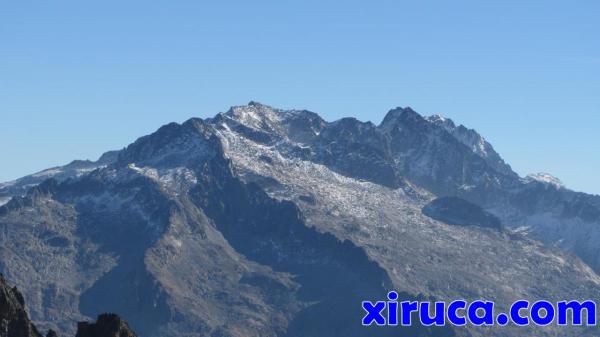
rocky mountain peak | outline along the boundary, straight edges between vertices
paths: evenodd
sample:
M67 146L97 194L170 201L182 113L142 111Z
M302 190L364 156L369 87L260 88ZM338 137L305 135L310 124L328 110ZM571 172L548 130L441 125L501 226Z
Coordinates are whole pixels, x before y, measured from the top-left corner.
M418 123L424 121L423 117L419 114L409 107L401 108L403 107L398 107L389 111L384 118L379 127L383 129L388 131L401 125L407 123L411 124Z
M278 125L281 121L281 112L278 110L266 105L253 101L252 101L245 105L231 107L224 115L248 127L261 130L270 131L276 131L281 127Z
M247 105L231 107L227 112L218 114L216 117L208 120L219 128L225 128L233 131L255 141L263 143L272 143L278 140L285 139L300 143L311 143L314 139L329 124L317 114L307 110L288 110L278 109L251 100Z
M125 166L133 163L138 166L146 166L151 165L162 168L173 167L178 167L195 162L211 156L214 152L213 144L209 144L213 133L213 128L201 119L193 118L181 124L171 123L163 126L151 135L141 137L121 151L118 158L118 165Z

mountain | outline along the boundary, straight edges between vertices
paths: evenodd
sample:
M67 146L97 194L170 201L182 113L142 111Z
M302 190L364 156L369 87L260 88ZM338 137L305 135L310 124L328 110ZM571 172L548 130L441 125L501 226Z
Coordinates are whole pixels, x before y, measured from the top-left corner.
M0 189L12 199L0 208L0 269L11 281L22 285L32 317L39 326L73 334L71 322L89 319L103 312L119 312L141 336L514 336L528 334L546 336L595 335L599 329L578 327L422 327L361 327L361 301L384 299L388 290L399 290L402 299L490 299L505 311L510 302L523 298L552 300L598 298L600 286L597 237L600 205L598 197L576 192L536 179L519 177L479 134L440 116L425 118L409 108L392 109L379 125L347 117L330 123L308 110L280 110L253 101L207 119L193 118L181 124L169 123L116 153L112 159L87 172L55 176L27 189Z

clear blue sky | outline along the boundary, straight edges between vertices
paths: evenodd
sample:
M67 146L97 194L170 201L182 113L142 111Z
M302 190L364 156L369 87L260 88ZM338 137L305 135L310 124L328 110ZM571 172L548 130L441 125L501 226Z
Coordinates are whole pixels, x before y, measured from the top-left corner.
M544 170L559 177L572 189L600 194L600 1L211 1L37 1L0 1L0 181L8 180L77 158L95 158L108 149L117 149L171 121L181 122L192 116L206 117L253 99L277 107L310 109L331 120L350 115L378 123L391 107L407 105L425 115L440 113L481 132L520 175Z

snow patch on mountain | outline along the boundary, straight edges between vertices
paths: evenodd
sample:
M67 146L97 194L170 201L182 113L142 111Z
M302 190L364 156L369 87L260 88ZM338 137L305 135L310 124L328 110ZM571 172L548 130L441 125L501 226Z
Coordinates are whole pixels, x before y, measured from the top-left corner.
M540 182L550 186L552 186L558 189L559 188L564 188L565 186L562 181L558 178L548 173L540 172L541 173L530 174L526 176L525 180L528 182Z
M0 183L0 190L7 188L16 184L17 182L17 180L11 180L13 181L9 181Z
M197 183L197 179L193 171L185 167L166 168L138 167L133 163L129 163L127 167L138 174L145 176L160 184L161 187L172 196L177 196L182 193L189 191L190 188Z
M229 111L224 114L227 117L237 121L242 124L248 127L259 130L280 132L281 126L280 124L281 120L281 111L257 102L251 101L247 106L234 106Z
M58 181L63 181L69 178L77 178L85 175L95 170L104 168L116 160L118 151L110 151L103 154L97 161L81 160L75 160L66 165L51 168L37 172L9 182L0 183L0 196L11 196L24 195L29 188L36 186L45 180L52 178Z

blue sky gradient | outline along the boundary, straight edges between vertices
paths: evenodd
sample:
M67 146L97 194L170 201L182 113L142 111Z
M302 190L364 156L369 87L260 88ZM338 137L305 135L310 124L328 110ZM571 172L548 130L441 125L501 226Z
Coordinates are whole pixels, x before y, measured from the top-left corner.
M319 113L328 121L349 115L379 123L389 108L406 105L425 115L439 113L482 133L519 174L544 171L557 176L573 189L600 194L600 26L598 1L302 1L96 1L21 1L0 2L0 182L79 158L95 159L105 150L118 149L170 121L183 121L192 116L206 117L252 100L283 108L305 108Z

